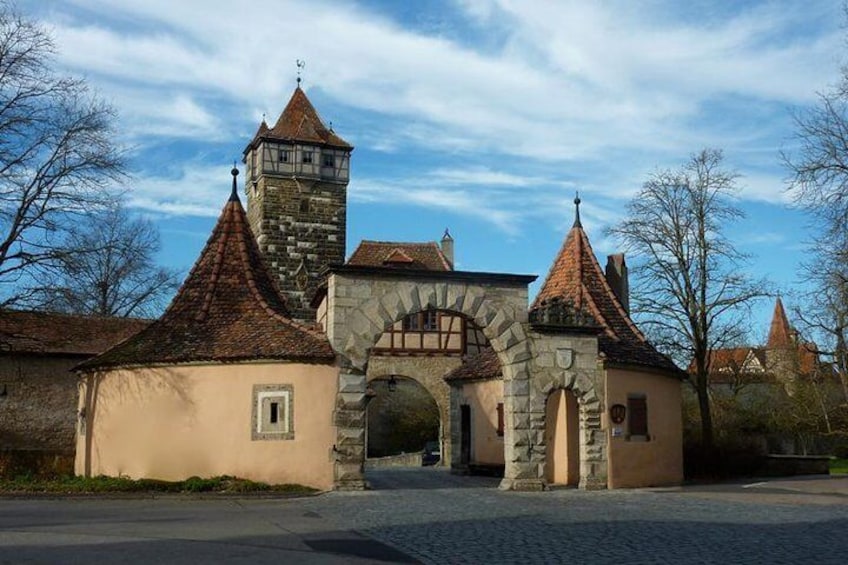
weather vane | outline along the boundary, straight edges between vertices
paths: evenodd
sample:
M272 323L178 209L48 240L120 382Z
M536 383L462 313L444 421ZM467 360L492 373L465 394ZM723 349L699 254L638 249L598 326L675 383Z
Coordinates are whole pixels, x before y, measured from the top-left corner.
M298 87L300 84L302 79L301 78L301 73L303 69L304 69L306 64L304 60L296 59L297 73L297 81Z

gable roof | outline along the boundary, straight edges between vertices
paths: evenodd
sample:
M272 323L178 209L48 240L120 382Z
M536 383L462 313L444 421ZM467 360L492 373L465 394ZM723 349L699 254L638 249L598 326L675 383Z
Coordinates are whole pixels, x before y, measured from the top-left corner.
M530 310L542 307L542 302L557 298L569 301L577 310L589 315L603 330L598 337L600 350L606 357L607 361L618 364L648 366L677 374L681 372L670 359L660 353L650 344L622 306L609 285L593 251L579 218L579 200L575 200L578 206L575 222L568 234Z
M782 348L793 347L796 345L793 337L794 331L789 323L780 296L776 301L766 346L768 348Z
M420 243L379 241L362 240L356 249L348 260L346 264L356 266L381 267L396 269L428 270L437 271L451 271L452 269L449 262L436 242L424 242Z
M253 139L246 149L245 153L261 139L268 139L292 142L301 142L352 150L353 147L325 125L302 89L298 85L285 108L274 125L270 129L263 119Z
M30 311L0 310L0 353L23 353L88 357L101 353L145 328L152 321L140 319L75 315Z
M233 169L233 193L225 206L207 243L187 278L163 316L138 334L100 356L82 364L77 368L88 370L101 367L211 361L236 361L266 359L279 359L325 363L334 362L335 356L325 336L289 320L284 302L263 262L237 193L235 177L239 171Z

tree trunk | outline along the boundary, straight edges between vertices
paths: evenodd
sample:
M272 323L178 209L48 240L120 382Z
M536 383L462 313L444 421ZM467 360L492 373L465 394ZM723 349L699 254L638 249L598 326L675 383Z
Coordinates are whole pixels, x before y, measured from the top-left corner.
M696 389L698 397L699 408L701 424L701 445L702 451L706 454L713 448L713 430L710 406L708 390L708 382L705 374L697 374Z

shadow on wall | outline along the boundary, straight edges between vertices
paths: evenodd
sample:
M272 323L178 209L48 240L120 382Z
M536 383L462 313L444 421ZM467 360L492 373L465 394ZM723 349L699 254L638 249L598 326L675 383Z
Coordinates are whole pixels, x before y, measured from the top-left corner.
M146 422L156 422L163 411L166 417L172 416L176 410L191 418L194 405L191 388L191 380L180 374L178 370L166 367L140 369L139 371L127 370L101 371L84 374L81 379L78 431L81 441L77 441L77 449L83 448L84 452L83 476L92 476L92 457L95 443L92 430L95 430L98 417L119 411L121 419L127 422L126 429L142 429ZM109 398L103 398L101 386L105 378L120 379L119 386L110 386ZM157 399L167 399L167 406L163 406ZM100 460L99 450L96 458Z

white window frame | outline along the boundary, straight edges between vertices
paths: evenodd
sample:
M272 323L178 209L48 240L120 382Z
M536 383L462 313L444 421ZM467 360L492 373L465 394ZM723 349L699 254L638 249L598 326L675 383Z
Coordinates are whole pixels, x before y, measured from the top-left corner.
M289 440L294 439L294 401L293 386L288 384L265 384L263 385L254 385L252 397L252 411L251 436L253 440ZM278 419L282 420L282 425L277 429L271 428L270 417L270 408L272 399L276 400L279 406ZM264 409L267 403L268 409Z

